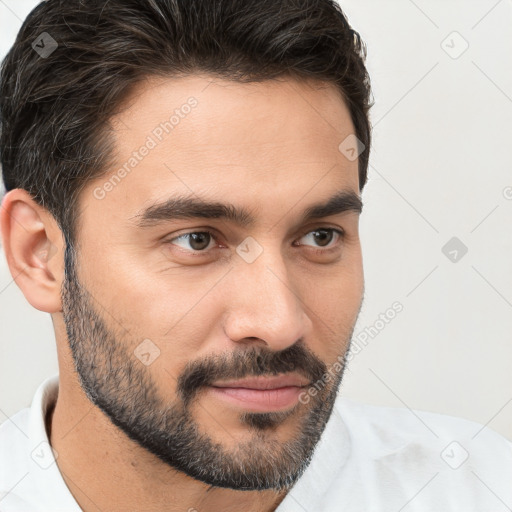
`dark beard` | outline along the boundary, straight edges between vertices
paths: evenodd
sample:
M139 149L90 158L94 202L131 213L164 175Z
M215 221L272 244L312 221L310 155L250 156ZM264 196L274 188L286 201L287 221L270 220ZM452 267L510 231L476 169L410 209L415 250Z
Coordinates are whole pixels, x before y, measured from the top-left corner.
M63 314L70 347L80 384L88 398L122 431L140 446L173 468L209 485L240 490L290 489L301 476L309 464L315 448L331 414L344 371L344 365L329 385L325 384L315 396L311 396L308 405L298 402L291 410L275 412L244 412L238 417L251 433L250 439L230 450L213 441L194 419L190 410L202 389L219 379L246 377L252 375L267 375L296 371L313 383L319 382L328 367L312 353L301 341L279 352L254 348L244 349L222 357L212 357L190 362L178 378L176 398L173 404L163 400L149 370L126 348L137 345L128 337L108 328L93 306L94 297L78 282L73 248L67 243L65 254L65 278L62 291ZM293 438L283 443L272 438L272 432L290 416L304 414Z

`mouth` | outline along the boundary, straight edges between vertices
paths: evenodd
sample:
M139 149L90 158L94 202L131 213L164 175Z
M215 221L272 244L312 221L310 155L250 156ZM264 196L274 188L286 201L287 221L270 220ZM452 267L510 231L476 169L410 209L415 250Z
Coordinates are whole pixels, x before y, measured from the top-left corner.
M216 382L209 387L210 392L217 398L236 406L255 412L268 412L286 409L295 406L298 400L299 396L310 383L307 379L296 374L286 375L267 377L261 376L235 380Z

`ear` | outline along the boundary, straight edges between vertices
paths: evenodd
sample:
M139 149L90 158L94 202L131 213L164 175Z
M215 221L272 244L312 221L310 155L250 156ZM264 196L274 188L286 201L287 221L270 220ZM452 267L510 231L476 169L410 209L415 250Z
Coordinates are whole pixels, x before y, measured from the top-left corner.
M4 250L11 275L29 303L35 308L44 312L54 313L62 311L61 298L61 285L63 281L64 273L63 257L65 244L63 235L54 218L45 208L36 203L28 192L22 189L13 189L4 196L0 210L0 225Z

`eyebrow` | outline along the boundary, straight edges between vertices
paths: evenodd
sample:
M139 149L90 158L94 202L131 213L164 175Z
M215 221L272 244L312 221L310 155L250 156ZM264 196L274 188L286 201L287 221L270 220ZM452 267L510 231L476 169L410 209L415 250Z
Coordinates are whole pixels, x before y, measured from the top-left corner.
M136 226L140 228L152 227L156 225L174 220L199 218L208 219L222 219L236 224L242 227L249 227L255 224L256 219L247 209L228 203L209 201L194 197L180 196L170 198L162 202L157 202L134 215L131 219L136 219ZM301 223L350 211L358 213L362 212L363 203L359 196L352 190L340 190L325 202L315 204L305 209L300 220Z

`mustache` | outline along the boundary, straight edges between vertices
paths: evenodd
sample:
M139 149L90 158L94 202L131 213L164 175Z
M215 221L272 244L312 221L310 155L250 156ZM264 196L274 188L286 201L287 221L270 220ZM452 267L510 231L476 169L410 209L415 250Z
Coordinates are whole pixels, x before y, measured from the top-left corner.
M301 339L294 344L281 351L273 351L259 347L254 347L219 356L211 356L199 361L189 362L177 381L177 392L184 404L188 405L200 389L212 385L216 380L227 379L240 379L251 376L272 375L293 372L300 374L312 382L319 381L327 371L327 366L311 351L305 345Z

